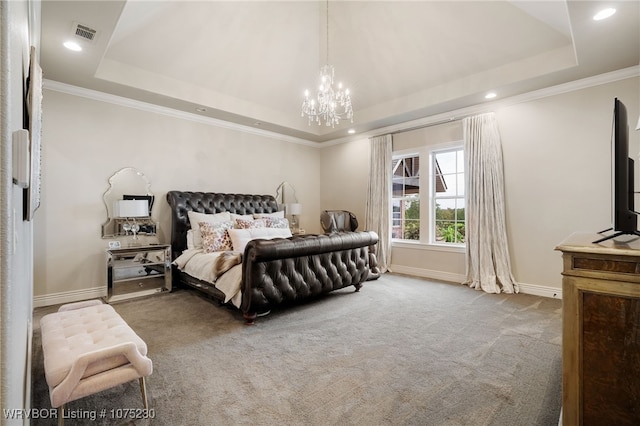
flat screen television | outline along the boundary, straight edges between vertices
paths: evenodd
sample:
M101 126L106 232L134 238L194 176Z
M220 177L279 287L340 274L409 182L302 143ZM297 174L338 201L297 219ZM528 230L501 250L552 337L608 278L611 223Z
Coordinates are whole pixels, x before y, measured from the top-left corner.
M638 213L634 209L634 160L629 157L629 133L627 113L626 107L617 97L614 102L614 111L612 145L612 212L613 226L600 232L600 234L610 231L614 231L614 233L595 241L597 243L623 235L640 235L637 226Z

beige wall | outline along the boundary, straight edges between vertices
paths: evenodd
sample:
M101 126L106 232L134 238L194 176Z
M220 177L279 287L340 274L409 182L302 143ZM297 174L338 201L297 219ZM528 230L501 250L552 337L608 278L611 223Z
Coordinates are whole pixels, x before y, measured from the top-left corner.
M0 158L0 298L1 355L0 370L0 405L4 408L30 408L30 348L32 335L33 283L33 222L23 220L23 189L12 183L12 134L23 127L23 89L30 60L30 46L40 47L40 2L23 1L17 2L1 1L0 6L0 113L0 139L1 143ZM23 424L22 420L2 418L1 424Z
M163 197L171 189L274 194L279 183L285 180L293 185L303 206L302 225L308 232L320 232L319 214L322 209L347 209L357 214L363 228L369 165L369 141L365 138L318 148L158 113L85 98L46 89L44 106L43 175L43 203L36 221L35 294L37 301L59 302L58 298L91 296L104 286L104 250L106 243L98 234L106 215L102 199L109 176L122 167L133 166L145 173L158 200L153 216L160 223L159 238L164 242L168 241L169 211ZM516 280L529 289L541 286L551 295L560 289L560 255L552 249L565 237L576 230L602 230L610 224L610 179L609 150L613 98L619 96L627 105L631 122L635 124L638 114L639 78L633 78L535 100L508 105L492 104L501 130L505 165L507 220L513 269ZM436 251L426 245L415 249L395 246L392 251L392 264L402 272L455 281L465 275L464 253L458 251ZM425 129L435 143L456 140L461 135L459 122ZM405 149L413 144L411 133L401 133L395 139L396 149ZM632 156L640 153L640 132L632 131Z
M638 178L640 132L634 130L639 114L640 79L633 78L502 108L496 110L502 138L505 170L507 222L514 275L522 283L560 287L561 256L553 248L570 234L577 231L600 231L611 225L611 134L614 97L620 98L627 106L630 126L630 156L636 160L636 178Z
M610 225L610 146L613 99L618 96L628 107L631 139L630 155L636 159L636 170L640 165L640 131L634 130L639 113L640 78L624 80L510 105L495 103L487 106L486 111L496 111L502 138L505 176L507 220L513 273L525 291L548 295L559 294L561 286L561 258L553 247L574 231L599 231ZM367 139L322 149L322 204L330 206L348 206L364 215L364 196L367 186L368 156ZM436 251L425 246L412 249L398 246L392 248L392 263L399 271L436 278L456 280L465 276L464 254L453 251ZM450 123L425 129L423 137L437 143L455 140L461 135L459 124ZM394 135L394 149L407 149L414 145L416 132ZM345 182L350 182L349 192L343 191Z
M350 143L344 143L321 149L321 161L322 165L320 203L321 210L345 210L353 212L358 219L360 231L365 227L365 205L369 172L369 139L361 139Z
M279 184L286 180L293 186L302 205L301 226L311 232L319 232L320 190L320 154L318 148L173 116L86 98L52 90L44 90L44 116L42 210L36 223L35 288L36 304L56 303L73 298L93 297L98 288L105 287L105 248L108 242L100 237L100 229L107 216L102 197L108 186L108 178L119 169L129 166L137 168L145 174L157 199L152 216L159 222L159 240L169 243L170 213L165 197L168 190L181 190L270 194L274 195Z

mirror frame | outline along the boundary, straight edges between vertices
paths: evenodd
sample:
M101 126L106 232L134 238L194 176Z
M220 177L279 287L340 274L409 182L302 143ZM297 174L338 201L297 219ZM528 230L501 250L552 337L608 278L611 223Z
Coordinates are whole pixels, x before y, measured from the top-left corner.
M105 206L107 217L106 221L102 225L102 239L123 237L132 234L122 231L122 224L127 220L113 217L113 202L122 199L124 195L142 195L155 197L151 190L151 184L146 176L139 170L133 167L125 167L115 172L108 180L109 186L103 195L103 202ZM140 219L136 221L140 226L140 230L137 235L156 235L157 224L151 220L153 202L150 207L150 217Z

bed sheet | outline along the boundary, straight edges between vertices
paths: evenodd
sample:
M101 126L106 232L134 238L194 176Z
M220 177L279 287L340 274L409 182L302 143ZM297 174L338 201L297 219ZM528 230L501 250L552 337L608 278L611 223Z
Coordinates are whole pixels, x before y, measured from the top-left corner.
M235 307L240 307L242 295L241 296L242 263L235 265L221 274L215 268L217 258L231 252L220 252L206 253L201 249L187 249L177 258L173 262L179 270L197 279L211 283L225 295L225 303L230 301ZM242 254L238 252L232 252L240 255Z

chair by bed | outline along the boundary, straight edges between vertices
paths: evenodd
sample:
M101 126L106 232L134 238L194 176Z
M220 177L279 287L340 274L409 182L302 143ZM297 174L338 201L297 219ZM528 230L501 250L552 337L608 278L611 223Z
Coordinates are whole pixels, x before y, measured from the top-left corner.
M241 268L240 299L236 305L242 312L247 322L252 323L259 313L268 312L273 308L306 301L325 293L353 285L357 292L370 274L369 259L369 247L377 244L378 236L373 232L345 232L319 235L298 235L287 238L255 239L248 242L242 253L242 263L236 267ZM228 212L240 215L271 214L278 211L278 204L272 195L255 195L177 191L169 191L166 196L171 210L171 242L174 259L187 252L187 233L192 225L189 221L189 211L210 214ZM174 273L174 286L190 287L203 292L223 302L229 302L229 295L220 290L217 282L213 283L192 276L175 268Z

